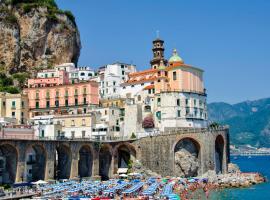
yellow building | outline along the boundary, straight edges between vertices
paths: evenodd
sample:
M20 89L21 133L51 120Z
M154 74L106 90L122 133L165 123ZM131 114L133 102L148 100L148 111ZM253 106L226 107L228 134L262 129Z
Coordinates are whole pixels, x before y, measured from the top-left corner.
M104 108L113 107L115 107L124 108L126 99L124 98L118 98L114 99L101 99L100 102L100 106Z
M62 125L62 131L61 136L72 138L83 138L87 137L87 138L91 137L91 134L94 120L92 114L72 114L68 115L56 115L54 119L56 122L57 123Z
M29 118L29 113L28 98L26 94L13 94L2 92L0 94L0 113L1 117L5 117L12 118L16 119L16 124L27 124L27 122Z

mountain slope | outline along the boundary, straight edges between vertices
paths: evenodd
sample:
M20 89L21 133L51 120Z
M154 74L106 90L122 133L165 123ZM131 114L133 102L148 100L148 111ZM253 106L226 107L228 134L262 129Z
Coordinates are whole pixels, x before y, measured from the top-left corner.
M254 146L263 147L270 147L270 98L253 101L247 101L232 105L225 103L212 103L208 105L209 120L218 122L222 124L228 124L230 127L231 140L232 144L238 145L249 144Z

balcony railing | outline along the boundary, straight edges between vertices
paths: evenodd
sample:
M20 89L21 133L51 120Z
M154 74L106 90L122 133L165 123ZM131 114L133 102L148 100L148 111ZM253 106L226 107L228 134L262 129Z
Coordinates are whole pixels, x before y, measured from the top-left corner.
M50 105L48 108L46 105L42 107L40 105L37 109L37 107L30 107L30 109L35 110L50 109L58 108L73 107L87 106L90 104L87 102L81 102L83 103L79 103L75 104L77 103L73 103L65 104L66 103L55 105Z

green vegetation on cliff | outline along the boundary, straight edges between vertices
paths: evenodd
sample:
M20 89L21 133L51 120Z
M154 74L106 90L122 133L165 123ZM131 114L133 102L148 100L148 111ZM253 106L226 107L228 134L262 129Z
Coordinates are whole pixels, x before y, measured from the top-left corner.
M29 12L34 8L42 7L46 7L48 10L48 15L46 16L52 20L57 20L57 14L63 14L67 16L73 23L75 25L76 25L75 18L73 14L69 11L64 11L58 8L58 7L54 0L6 0L5 3L9 5L21 7L24 13L28 13Z

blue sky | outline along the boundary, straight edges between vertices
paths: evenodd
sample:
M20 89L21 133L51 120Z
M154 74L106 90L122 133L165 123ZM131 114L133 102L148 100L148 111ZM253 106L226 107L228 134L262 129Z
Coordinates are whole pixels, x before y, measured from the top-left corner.
M102 65L118 61L136 64L139 70L148 68L151 57L152 40L156 38L156 31L159 30L161 39L165 40L166 58L170 57L173 48L177 48L180 55L187 64L199 67L205 70L204 78L208 96L208 102L224 101L230 103L235 103L246 100L253 100L270 96L270 1L266 0L249 1L245 0L184 0L138 0L134 1L124 0L55 0L61 9L71 10L75 16L81 37L82 47L79 65L87 65L95 68Z

